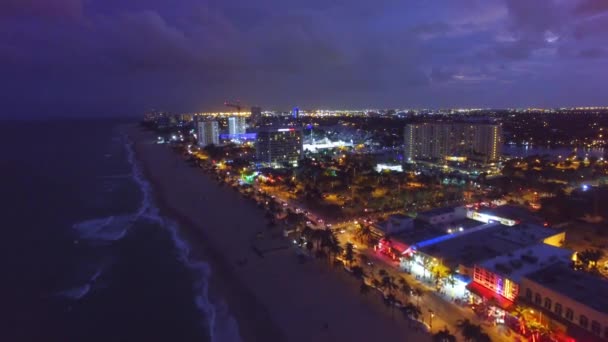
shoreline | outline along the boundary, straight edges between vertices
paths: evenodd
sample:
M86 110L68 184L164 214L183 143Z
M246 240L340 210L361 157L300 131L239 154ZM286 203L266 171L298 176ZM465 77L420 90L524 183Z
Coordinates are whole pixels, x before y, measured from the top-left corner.
M180 233L192 248L193 257L211 264L210 292L226 302L229 312L237 321L239 333L243 341L356 341L390 339L425 341L430 340L430 335L412 330L398 311L393 318L391 313L378 298L361 298L359 291L359 282L345 272L336 272L323 263L313 260L300 264L293 248L281 249L258 256L253 250L257 243L254 237L256 232L267 232L265 213L251 201L242 197L239 192L229 191L199 169L187 165L181 157L165 146L155 144L151 133L143 131L136 124L128 127L128 135L133 144L137 160L153 189L154 198L162 214L174 219L180 224ZM238 260L246 260L245 264L238 265Z
M217 307L218 303L211 300L218 298L226 302L230 314L236 319L240 336L243 341L256 341L261 338L266 341L286 341L286 339L276 326L272 322L266 308L260 303L252 292L238 280L235 274L230 269L230 263L213 245L203 229L197 229L197 225L188 217L181 214L166 201L162 189L153 177L146 164L140 159L138 141L129 133L129 138L133 144L135 154L135 158L141 167L142 173L151 186L155 205L159 208L160 214L177 222L179 229L179 233L184 240L188 242L194 260L209 263L211 271L209 278L209 291L208 295L211 303ZM256 317L256 320L251 320L250 317ZM239 307L238 311L232 308Z

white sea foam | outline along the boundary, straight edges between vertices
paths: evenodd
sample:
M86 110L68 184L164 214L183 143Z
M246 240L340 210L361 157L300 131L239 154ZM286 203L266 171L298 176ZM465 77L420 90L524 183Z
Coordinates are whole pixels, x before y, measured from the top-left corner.
M130 176L140 189L142 198L140 205L133 214L121 216L113 216L76 223L73 227L82 239L93 240L113 241L121 239L125 236L135 220L142 219L151 221L165 228L171 235L173 243L179 252L178 257L182 263L192 270L197 276L197 280L193 287L197 294L194 300L197 307L207 320L203 323L208 329L211 342L241 342L236 321L229 313L227 307L221 302L219 307L210 301L208 291L208 286L211 270L208 263L193 260L190 248L185 240L180 237L177 223L162 216L153 201L152 187L144 177L136 160L132 144L126 143L127 158L132 170ZM75 300L81 299L91 291L92 286L102 273L103 269L99 268L86 284L60 292L59 295ZM122 178L122 174L106 178Z
M105 218L88 220L77 223L73 225L73 229L77 231L81 239L88 240L114 241L122 239L126 234L131 225L133 219L131 215L125 215L121 216L110 216Z
M179 252L178 256L181 262L192 270L197 276L197 280L193 287L196 293L195 303L206 319L205 325L207 326L210 336L211 342L240 342L241 340L238 331L238 327L235 319L229 315L227 308L224 305L219 316L216 306L210 301L208 291L209 279L211 275L211 270L209 264L201 261L193 260L190 247L185 240L180 237L177 223L164 217L160 216L158 207L154 206L151 186L144 177L135 159L135 155L131 145L127 143L127 158L132 168L132 173L133 179L140 187L142 194L142 202L135 215L138 218L147 219L159 224L170 232L174 244Z
M81 286L72 288L59 292L58 295L64 297L75 300L79 300L85 296L89 293L93 285L97 280L102 273L102 269L101 267L96 270L94 274L90 277L88 282Z

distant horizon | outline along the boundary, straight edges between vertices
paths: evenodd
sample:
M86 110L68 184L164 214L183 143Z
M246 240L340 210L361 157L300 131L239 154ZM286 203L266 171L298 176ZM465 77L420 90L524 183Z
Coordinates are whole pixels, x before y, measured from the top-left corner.
M174 111L168 110L156 109L154 110L143 110L138 112L121 114L89 113L83 112L68 114L48 114L44 116L28 115L24 115L12 116L8 115L0 116L0 121L34 121L82 119L89 120L113 120L122 119L126 120L139 119L146 113L153 112L160 112L172 115L193 114L232 113L237 113L237 111L224 109L215 110L181 111ZM369 107L361 108L338 109L328 108L307 108L300 105L300 110L304 112L314 111L353 112L399 110L418 111L438 111L460 110L464 113L451 113L455 115L468 113L478 111L497 111L534 110L548 111L569 110L576 110L591 111L595 110L604 111L608 111L608 105L605 106L585 106L563 107L474 107L467 108L463 107L438 107L434 108L428 107L381 107L373 108ZM290 113L288 109L279 110L267 109L261 106L262 112L285 113ZM243 107L241 113L249 113L251 107Z

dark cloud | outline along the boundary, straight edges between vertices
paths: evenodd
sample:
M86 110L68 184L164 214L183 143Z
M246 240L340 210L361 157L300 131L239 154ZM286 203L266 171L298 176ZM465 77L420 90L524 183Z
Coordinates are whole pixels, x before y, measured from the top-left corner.
M598 0L582 0L576 7L576 12L580 14L589 15L589 14L593 15L608 12L608 1Z
M373 2L361 0L306 1L276 0L241 1L235 0L52 0L5 0L0 3L0 100L14 112L38 116L42 107L46 113L138 113L150 107L179 111L189 111L220 108L224 99L239 98L248 103L279 109L294 105L332 107L477 105L485 100L496 106L535 104L533 80L555 80L555 76L575 78L585 76L590 87L599 84L603 72L592 73L590 68L598 68L606 51L599 49L608 35L604 7L592 1L534 0L468 0L456 3L446 0L431 2L384 0ZM596 90L579 94L565 103L561 88L557 88L545 98L555 100L555 105L582 104L600 98ZM583 62L594 56L594 65ZM507 94L521 91L512 98ZM485 94L482 100L476 94Z
M4 0L0 2L0 17L29 16L40 18L69 19L75 19L81 17L83 9L83 5L81 0Z
M588 48L580 51L579 54L580 57L589 58L600 58L607 57L608 55L608 51L604 48Z

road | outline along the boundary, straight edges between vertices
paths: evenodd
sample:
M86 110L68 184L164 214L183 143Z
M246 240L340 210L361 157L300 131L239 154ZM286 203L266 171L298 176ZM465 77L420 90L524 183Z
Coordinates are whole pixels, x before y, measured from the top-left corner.
M444 327L448 328L453 334L458 332L457 324L459 320L468 319L473 323L481 325L483 329L494 342L507 342L525 340L511 331L506 326L495 326L483 321L475 314L471 308L461 306L442 296L435 291L434 287L419 280L412 275L401 270L398 264L384 255L379 254L355 242L354 233L356 225L355 220L332 222L334 228L343 233L337 234L342 246L349 242L355 244L358 253L365 254L375 266L366 268L366 274L375 273L382 268L395 278L404 277L410 285L425 289L425 295L421 298L410 298L422 308L422 320L427 324L432 325L432 332L436 332ZM308 224L312 228L323 229L328 224L322 218L316 215L296 201L288 198L279 198L276 193L274 199L283 209L290 209L296 212L305 212L307 218L314 224ZM264 190L254 186L255 192ZM258 202L263 199L255 195ZM434 315L431 323L431 311Z

